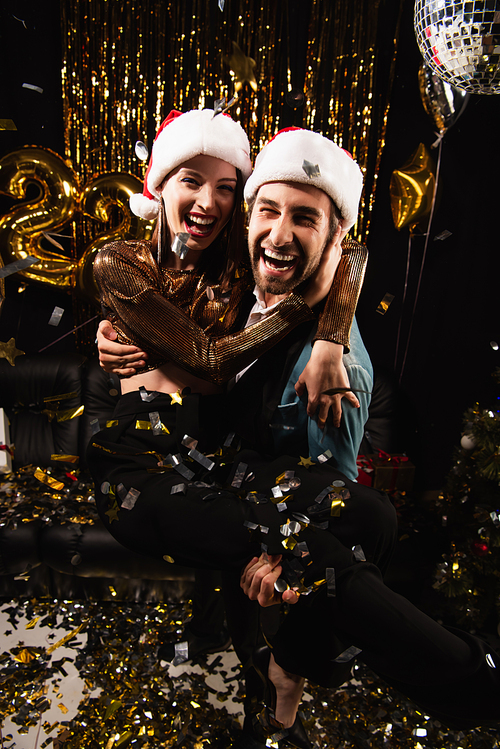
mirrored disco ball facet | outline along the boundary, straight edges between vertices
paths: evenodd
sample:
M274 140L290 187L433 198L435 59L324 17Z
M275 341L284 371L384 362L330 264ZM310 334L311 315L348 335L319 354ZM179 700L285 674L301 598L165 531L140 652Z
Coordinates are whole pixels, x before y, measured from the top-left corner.
M415 30L420 50L427 64L444 80L455 86L471 93L490 94L500 93L500 0L415 0Z

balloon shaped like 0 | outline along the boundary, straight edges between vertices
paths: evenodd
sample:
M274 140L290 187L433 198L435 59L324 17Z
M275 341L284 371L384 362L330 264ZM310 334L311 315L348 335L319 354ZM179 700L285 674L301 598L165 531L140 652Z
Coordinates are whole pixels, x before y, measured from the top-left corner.
M442 135L453 126L465 109L470 99L470 94L453 86L439 77L429 66L422 62L418 74L418 82L422 102L426 112Z
M395 226L399 230L407 225L412 233L417 226L431 211L435 185L435 167L434 162L426 146L421 143L406 163L399 169L392 173L390 183L391 209Z
M76 264L74 260L64 255L45 249L42 245L43 233L57 231L72 217L79 192L77 177L73 171L58 154L46 148L27 147L11 152L0 159L0 192L26 201L28 185L34 184L39 188L39 196L20 206L16 206L0 219L0 251L5 264L24 258L28 255L38 258L39 262L18 273L28 279L60 287L69 287Z
M82 212L86 215L101 222L106 223L111 220L113 212L118 209L120 213L121 220L118 226L112 230L98 235L86 248L75 269L73 281L76 291L80 297L95 303L99 303L99 295L93 274L93 263L96 255L102 247L110 242L125 238L134 239L147 239L151 237L153 229L153 224L135 216L129 208L129 200L131 195L142 191L142 182L135 176L125 173L105 173L86 185L82 193L80 207Z

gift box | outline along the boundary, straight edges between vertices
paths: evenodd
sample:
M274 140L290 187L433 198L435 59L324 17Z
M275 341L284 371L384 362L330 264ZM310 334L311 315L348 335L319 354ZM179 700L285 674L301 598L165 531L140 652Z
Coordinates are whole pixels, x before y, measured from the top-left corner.
M376 455L358 456L358 482L382 491L391 491L398 490L403 491L410 490L413 486L415 467L405 454L389 454L381 450Z
M0 473L8 473L12 471L12 450L10 444L9 422L4 410L0 407Z

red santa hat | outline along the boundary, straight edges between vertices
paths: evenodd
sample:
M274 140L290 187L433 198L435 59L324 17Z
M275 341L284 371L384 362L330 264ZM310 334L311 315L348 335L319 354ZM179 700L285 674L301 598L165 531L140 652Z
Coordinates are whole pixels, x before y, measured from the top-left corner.
M340 211L343 221L343 228L349 230L356 221L363 184L362 172L349 153L318 133L298 128L287 128L277 133L262 150L257 157L254 170L246 184L244 196L247 203L252 203L259 189L263 184L271 182L291 182L312 185L322 190L330 196Z
M158 211L159 188L169 173L178 166L200 154L216 157L232 165L241 171L244 182L251 173L250 149L248 138L241 126L228 115L220 114L214 117L214 110L191 110L185 113L172 110L159 128L152 149L149 165L145 176L143 193L130 196L130 208L135 215L150 220L156 218Z

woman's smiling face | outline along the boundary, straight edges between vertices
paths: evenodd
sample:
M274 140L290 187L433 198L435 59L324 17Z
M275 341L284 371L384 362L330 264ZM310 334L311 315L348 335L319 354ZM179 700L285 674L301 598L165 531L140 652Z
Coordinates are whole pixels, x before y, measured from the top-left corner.
M199 251L206 249L221 232L231 216L235 203L237 176L235 167L215 157L204 155L199 155L177 167L169 176L163 186L162 192L167 220L170 231L170 245L174 241L175 235L180 232L189 234L187 245L190 250Z

